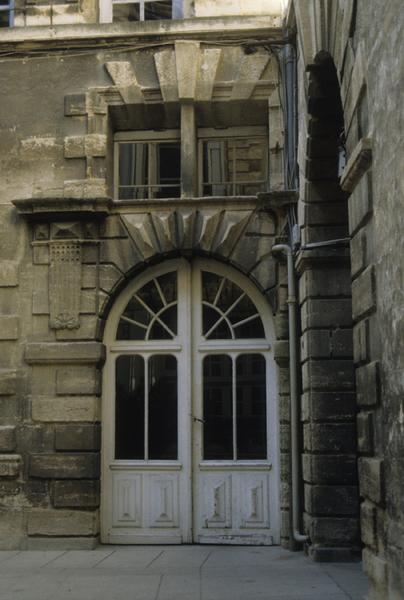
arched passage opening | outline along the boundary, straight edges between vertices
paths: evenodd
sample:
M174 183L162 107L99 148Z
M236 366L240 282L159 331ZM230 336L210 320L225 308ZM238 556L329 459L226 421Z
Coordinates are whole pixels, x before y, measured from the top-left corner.
M276 544L280 541L277 388L273 348L274 332L271 312L265 299L250 280L231 267L206 259L196 259L191 262L181 258L165 261L148 269L132 281L116 300L107 320L104 339L107 349L103 391L103 420L102 541L109 543L163 543Z
M308 102L308 130L305 166L305 180L300 206L302 233L302 244L297 260L301 314L302 412L304 448L303 453L303 471L305 506L305 526L310 538L310 554L316 560L352 559L359 547L358 500L356 461L356 410L352 348L351 270L349 247L348 212L347 196L339 185L344 165L344 120L337 74L332 57L326 52L320 52L309 67Z

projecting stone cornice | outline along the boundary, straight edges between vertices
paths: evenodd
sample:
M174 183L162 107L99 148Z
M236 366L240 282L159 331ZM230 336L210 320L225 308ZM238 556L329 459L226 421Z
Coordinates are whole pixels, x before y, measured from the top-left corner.
M284 31L282 27L282 17L264 16L246 16L244 17L211 17L176 20L147 21L143 22L111 24L96 24L64 25L49 27L42 26L11 28L2 30L0 41L0 50L4 50L8 46L16 46L19 52L29 51L43 47L48 51L78 48L105 47L106 43L122 44L123 48L134 48L147 45L161 45L174 39L217 41L219 36L220 41L229 40L254 42L259 40L271 43L281 44L286 42Z

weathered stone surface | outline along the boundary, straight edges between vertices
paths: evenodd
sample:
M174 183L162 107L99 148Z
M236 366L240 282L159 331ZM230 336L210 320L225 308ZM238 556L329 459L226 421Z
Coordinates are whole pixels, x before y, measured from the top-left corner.
M17 386L17 372L14 370L0 369L0 396L7 396L15 394Z
M39 364L66 363L75 364L92 363L96 364L103 361L105 356L105 347L100 342L51 342L45 343L37 342L33 342L26 345L25 358L26 362L30 364Z
M341 484L355 485L357 480L356 458L354 454L349 455L337 454L303 454L303 477L306 482L314 484L329 485L343 485Z
M0 452L12 452L16 449L16 444L15 427L11 426L0 426Z
M372 362L356 369L356 377L357 401L360 406L374 406L378 403L380 395L380 387L379 366L379 362Z
M99 426L87 424L83 425L76 424L74 425L57 425L55 428L55 449L65 451L69 450L80 451L99 450L100 446L100 430Z
M299 281L299 296L302 301L307 298L316 297L345 296L349 297L351 293L351 281L350 274L347 269L329 269L325 270L315 269L305 270Z
M315 390L349 390L353 388L354 382L354 374L352 361L346 360L312 360L305 362L302 368L303 382L303 391L310 389Z
M18 286L18 263L13 261L7 260L2 260L0 264L0 287L14 287Z
M308 424L304 425L304 449L313 452L344 453L355 453L356 449L356 432L354 423L322 423L320 424Z
M325 392L310 391L303 394L302 399L302 421L344 421L353 419L356 412L356 398L354 392Z
M369 349L370 345L369 340L369 321L365 319L358 322L353 329L353 341L354 361L356 364L365 362L369 360Z
M358 502L358 494L356 486L339 486L335 485L329 486L311 485L305 484L305 505L307 512L317 516L326 515L356 515L359 507Z
M64 111L65 116L81 116L87 114L86 105L86 99L85 94L70 94L65 96L64 101Z
M29 473L31 477L50 479L96 479L99 475L99 459L98 454L91 453L69 454L33 454L30 456L29 469Z
M96 371L94 367L86 367L77 366L69 368L57 369L56 374L56 393L59 395L90 395L98 393L98 381Z
M309 533L311 540L314 544L322 544L340 546L348 546L359 542L359 527L358 520L346 517L339 518L319 517L310 520Z
M387 565L386 560L379 557L371 551L365 547L362 554L363 568L365 574L379 587L383 589L387 581Z
M40 397L34 397L32 400L32 418L34 421L49 422L81 422L85 421L92 422L100 420L100 402L99 398L92 396L70 396L56 398Z
M359 474L359 483L361 496L369 499L378 504L382 502L384 498L384 487L383 464L383 460L379 458L367 458L361 457L358 462Z
M0 455L0 477L14 478L19 476L21 468L22 463L20 455L3 454L5 455Z
M355 234L357 230L365 224L370 217L372 212L372 183L371 172L363 177L357 186L354 192L350 197L348 206L349 212L349 227L351 235Z
M100 502L99 493L99 482L88 480L79 480L75 481L54 481L51 486L51 491L53 506L60 508L94 508L98 507Z
M372 549L376 550L377 532L377 514L375 505L367 501L361 503L360 509L361 525L361 537L363 541L366 545L371 547Z
M331 300L315 299L309 299L303 303L301 311L302 327L303 331L311 327L338 327L351 326L352 322L351 303L350 299L335 299Z
M365 229L361 229L356 235L351 238L350 246L351 256L351 273L353 278L357 276L367 265L367 239Z
M362 412L357 415L357 438L358 448L359 452L369 454L373 453L374 445L374 429L373 414L370 412Z
M46 509L48 510L34 509L28 513L28 518L27 527L28 535L45 536L91 536L98 532L98 520L96 512Z
M19 333L19 316L0 316L0 340L4 341L7 340L14 340L18 339Z
M357 320L372 311L375 307L375 286L374 269L372 265L371 265L364 270L358 278L353 281L352 286L352 308L354 320Z
M14 550L20 546L20 543L24 535L24 514L22 508L14 508L8 507L7 509L3 508L0 508L0 550ZM1 462L0 467L1 469Z
M352 333L351 329L339 329L335 331L325 330L309 330L304 333L301 339L301 356L302 362L308 358L346 358L352 356Z

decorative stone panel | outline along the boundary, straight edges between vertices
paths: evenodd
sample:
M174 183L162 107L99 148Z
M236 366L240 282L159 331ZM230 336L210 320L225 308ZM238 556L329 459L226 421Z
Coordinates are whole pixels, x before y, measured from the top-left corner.
M54 329L74 329L80 326L79 312L80 308L81 272L81 244L72 242L51 242L50 248L49 287L50 321L50 327Z

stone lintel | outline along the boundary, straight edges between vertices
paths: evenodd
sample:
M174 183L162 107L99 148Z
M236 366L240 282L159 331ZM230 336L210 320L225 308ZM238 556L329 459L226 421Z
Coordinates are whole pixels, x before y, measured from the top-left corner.
M81 198L83 199L62 197L58 198L52 197L19 199L12 202L20 215L32 220L44 220L66 218L78 219L93 218L104 219L109 213L112 201L108 198Z
M103 363L105 359L105 346L99 342L52 342L48 343L44 342L33 342L26 345L25 356L25 361L29 364L57 364L62 363L73 364L77 363L82 364L94 364Z
M342 189L347 192L352 192L363 175L370 168L372 157L372 142L371 138L362 138L355 147L347 163L342 176L340 184Z

